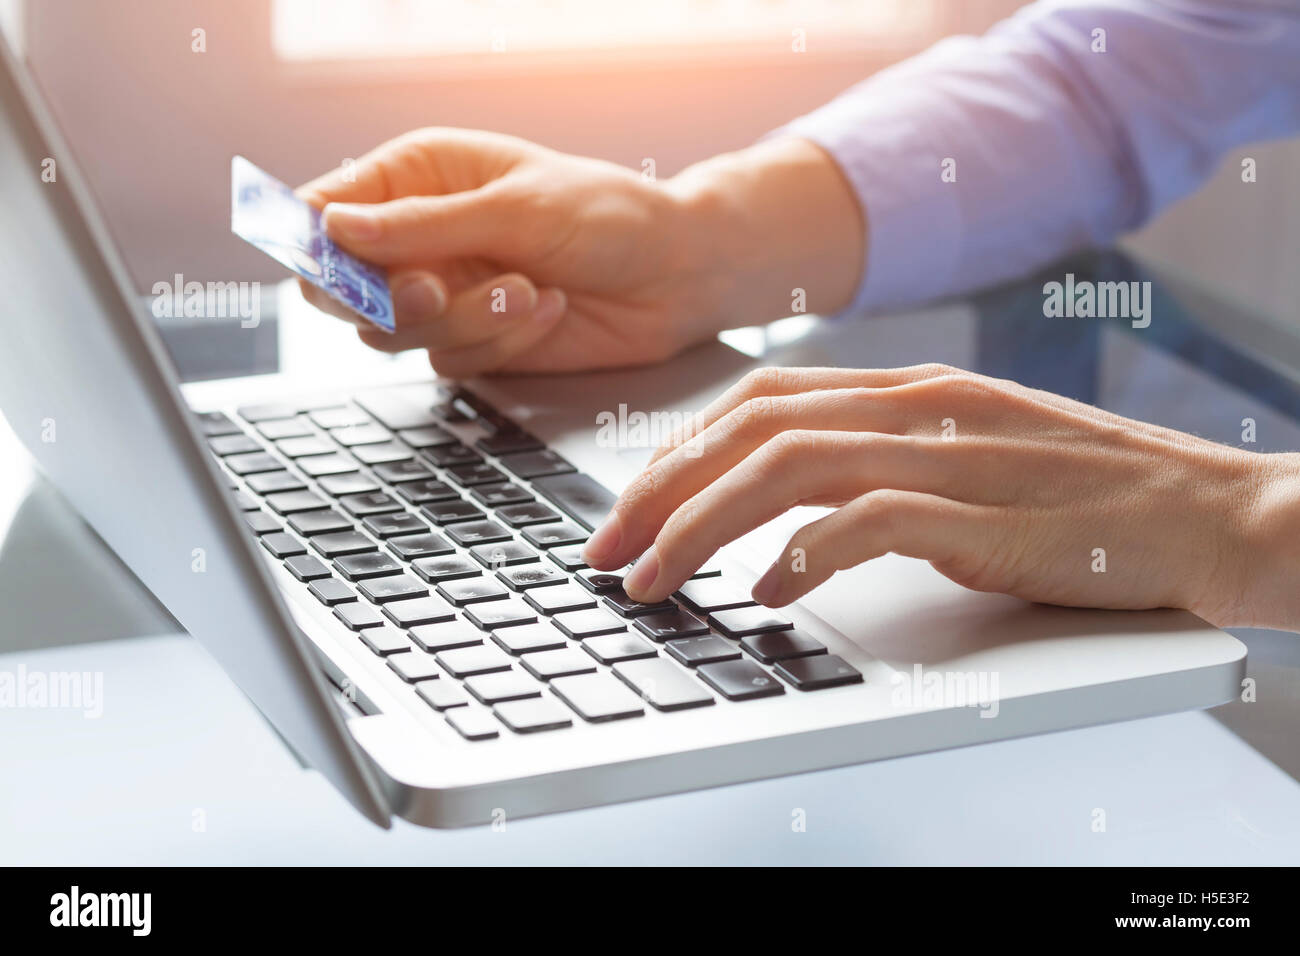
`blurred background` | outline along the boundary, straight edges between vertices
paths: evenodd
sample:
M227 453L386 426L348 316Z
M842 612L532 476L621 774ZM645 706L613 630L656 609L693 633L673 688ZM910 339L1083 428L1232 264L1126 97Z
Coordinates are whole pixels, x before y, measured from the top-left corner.
M450 125L498 130L637 168L651 157L661 178L700 158L745 144L879 69L953 33L978 33L1022 4L1012 0L656 0L652 3L577 0L0 0L1 21L26 55L91 180L141 291L179 272L188 280L281 279L277 266L228 234L229 158L240 152L286 181L296 184L413 126ZM1279 174L1300 169L1300 143L1245 148L1226 160L1216 181L1131 240L1129 246L1153 259L1197 274L1240 302L1299 325L1300 176ZM1243 190L1237 171L1242 155L1257 158L1260 182ZM806 51L794 53L800 30Z

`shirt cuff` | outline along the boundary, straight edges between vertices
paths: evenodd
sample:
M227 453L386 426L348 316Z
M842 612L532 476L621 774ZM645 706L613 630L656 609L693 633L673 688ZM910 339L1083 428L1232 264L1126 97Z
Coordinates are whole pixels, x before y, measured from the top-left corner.
M822 148L837 162L855 192L863 210L867 228L862 277L851 304L834 317L898 308L943 295L950 290L959 260L963 221L955 182L943 181L945 154L931 143L913 111L924 109L894 83L892 89L873 91L858 89L768 134L764 139L795 137L810 140Z

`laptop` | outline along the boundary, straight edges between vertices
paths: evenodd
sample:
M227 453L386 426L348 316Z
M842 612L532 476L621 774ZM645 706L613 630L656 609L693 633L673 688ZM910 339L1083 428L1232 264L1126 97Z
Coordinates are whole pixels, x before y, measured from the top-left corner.
M619 576L584 567L579 548L630 473L625 459L592 439L596 411L626 402L697 401L700 395L669 397L688 370L726 351L721 345L688 356L667 376L648 370L538 380L412 381L285 395L242 379L231 388L183 391L151 319L140 310L122 261L78 169L23 68L0 40L1 278L10 301L7 346L0 358L0 410L48 478L187 630L202 643L293 750L370 820L387 828L395 816L433 828L475 825L1221 703L1239 693L1246 653L1240 642L1181 611L1118 613L1044 607L960 590L923 563L891 556L838 577L793 608L757 613L747 595L773 546L786 540L779 522L729 547L662 606L641 606L621 592ZM222 398L191 409L183 394ZM40 175L53 158L53 182Z

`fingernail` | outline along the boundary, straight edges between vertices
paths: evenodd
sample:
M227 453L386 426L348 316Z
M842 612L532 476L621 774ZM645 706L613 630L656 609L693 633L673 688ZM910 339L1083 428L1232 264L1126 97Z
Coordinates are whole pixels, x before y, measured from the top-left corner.
M329 203L323 211L323 223L326 230L331 236L359 240L373 240L379 238L381 231L381 223L377 214L365 204Z
M638 593L646 593L654 584L659 574L659 561L655 547L651 545L637 561L632 570L624 579L624 590L630 594L634 591Z
M759 579L755 584L751 593L752 598L760 604L767 604L776 597L780 584L780 570L774 563Z
M440 286L430 276L418 276L405 281L394 293L395 304L400 317L418 321L437 316L441 313L445 304Z
M503 281L491 291L491 311L511 318L531 313L537 307L539 298L537 291L531 283L523 279L511 277Z
M617 512L612 511L586 542L582 550L583 560L590 564L601 563L615 552L620 545L622 537L621 522Z
M559 289L552 288L542 291L539 295L538 302L533 314L533 321L540 323L545 323L557 318L564 312L567 306L565 294Z

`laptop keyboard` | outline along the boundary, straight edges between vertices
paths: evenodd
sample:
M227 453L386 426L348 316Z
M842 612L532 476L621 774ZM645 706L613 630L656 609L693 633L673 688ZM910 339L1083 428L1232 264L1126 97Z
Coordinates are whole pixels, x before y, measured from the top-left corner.
M200 427L223 467L250 533L348 630L468 741L643 717L647 706L665 712L779 696L789 686L807 692L862 682L861 673L784 617L749 600L751 583L706 566L667 601L644 605L622 590L622 573L591 570L580 558L581 545L613 504L616 496L468 390L439 387L437 403L425 406L396 391L369 393L331 405L269 404L198 415Z

